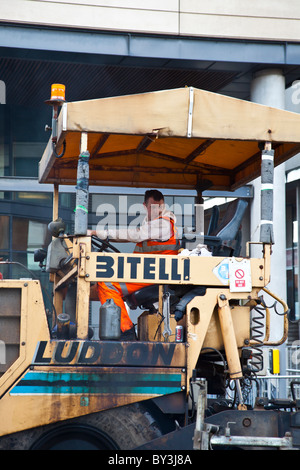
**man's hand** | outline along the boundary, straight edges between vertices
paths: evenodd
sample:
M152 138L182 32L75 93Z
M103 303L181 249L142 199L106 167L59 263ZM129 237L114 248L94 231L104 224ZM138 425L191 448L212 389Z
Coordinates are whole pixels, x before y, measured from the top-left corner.
M95 236L102 240L106 240L108 236L108 234L107 230L87 230L87 235L90 236Z

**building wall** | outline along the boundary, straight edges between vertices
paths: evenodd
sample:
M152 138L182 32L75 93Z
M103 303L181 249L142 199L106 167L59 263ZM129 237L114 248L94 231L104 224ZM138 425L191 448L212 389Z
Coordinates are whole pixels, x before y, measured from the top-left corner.
M79 0L1 0L0 20L19 23L67 27L88 28L103 30L114 30L147 33L170 34L204 37L269 40L299 41L300 3L296 0L233 0L211 0L207 2L196 0L153 0L149 2L145 0L91 0L87 1Z

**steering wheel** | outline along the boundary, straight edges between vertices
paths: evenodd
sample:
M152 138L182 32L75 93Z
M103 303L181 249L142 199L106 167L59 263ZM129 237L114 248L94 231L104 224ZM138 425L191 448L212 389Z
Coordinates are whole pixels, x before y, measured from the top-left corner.
M110 252L112 251L116 253L120 253L120 251L116 248L109 242L106 240L102 240L99 238L93 235L92 234L91 239L92 245L100 252Z

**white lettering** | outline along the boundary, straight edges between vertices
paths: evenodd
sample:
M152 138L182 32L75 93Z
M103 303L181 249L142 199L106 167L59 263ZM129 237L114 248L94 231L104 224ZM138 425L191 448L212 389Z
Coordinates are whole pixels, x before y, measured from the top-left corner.
M116 225L116 212L115 208L112 204L108 203L104 203L97 207L96 214L99 217L104 217L98 222L97 226L97 230L102 230L108 227L115 227Z
M292 87L294 91L293 90L292 97L292 103L296 105L300 103L300 97L299 99L300 89L300 81L298 80L297 80L293 82Z
M128 197L125 195L120 195L115 203L102 203L97 206L96 210L96 214L100 219L97 224L96 229L100 231L107 228L115 229L128 228L132 229L137 228L142 224L146 214L145 209L142 202L138 203L128 204ZM178 232L178 237L181 239L183 235L189 244L189 249L193 249L198 243L203 243L204 225L204 206L200 204L189 203L181 204L176 202L170 205L166 203L164 205L166 212L172 211L176 217L176 225ZM158 206L154 204L153 211L157 210ZM299 91L298 89L293 93L297 94ZM93 207L96 206L94 202ZM154 218L156 214L151 217Z
M192 464L191 458L189 455L175 454L152 454L152 465L166 465L174 467L180 465ZM150 462L150 458L145 453L145 457L131 456L124 456L117 454L109 457L107 463L110 465L131 465L139 468L144 460L145 464Z
M158 464L175 466L179 465L192 464L192 461L189 455L183 456L185 455L179 454L174 454L158 455L154 454L152 457L152 462L154 465Z
M108 458L108 462L107 463L111 465L132 465L139 469L140 466L142 461L142 457L132 456L125 456L127 457L120 456L117 454L114 455L116 456L112 456Z
M6 346L4 341L0 340L0 364L6 364Z
M0 80L0 104L6 104L6 85L4 81Z
M298 340L294 340L292 344L292 352L293 350L291 357L293 365L298 366L300 362L300 341Z

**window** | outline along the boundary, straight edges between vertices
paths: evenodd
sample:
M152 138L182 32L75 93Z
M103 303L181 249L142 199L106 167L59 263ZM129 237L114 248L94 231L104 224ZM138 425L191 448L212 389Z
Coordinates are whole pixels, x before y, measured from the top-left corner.
M8 250L9 248L9 216L1 215L0 216L0 228L1 226L0 233L0 252L3 250Z

